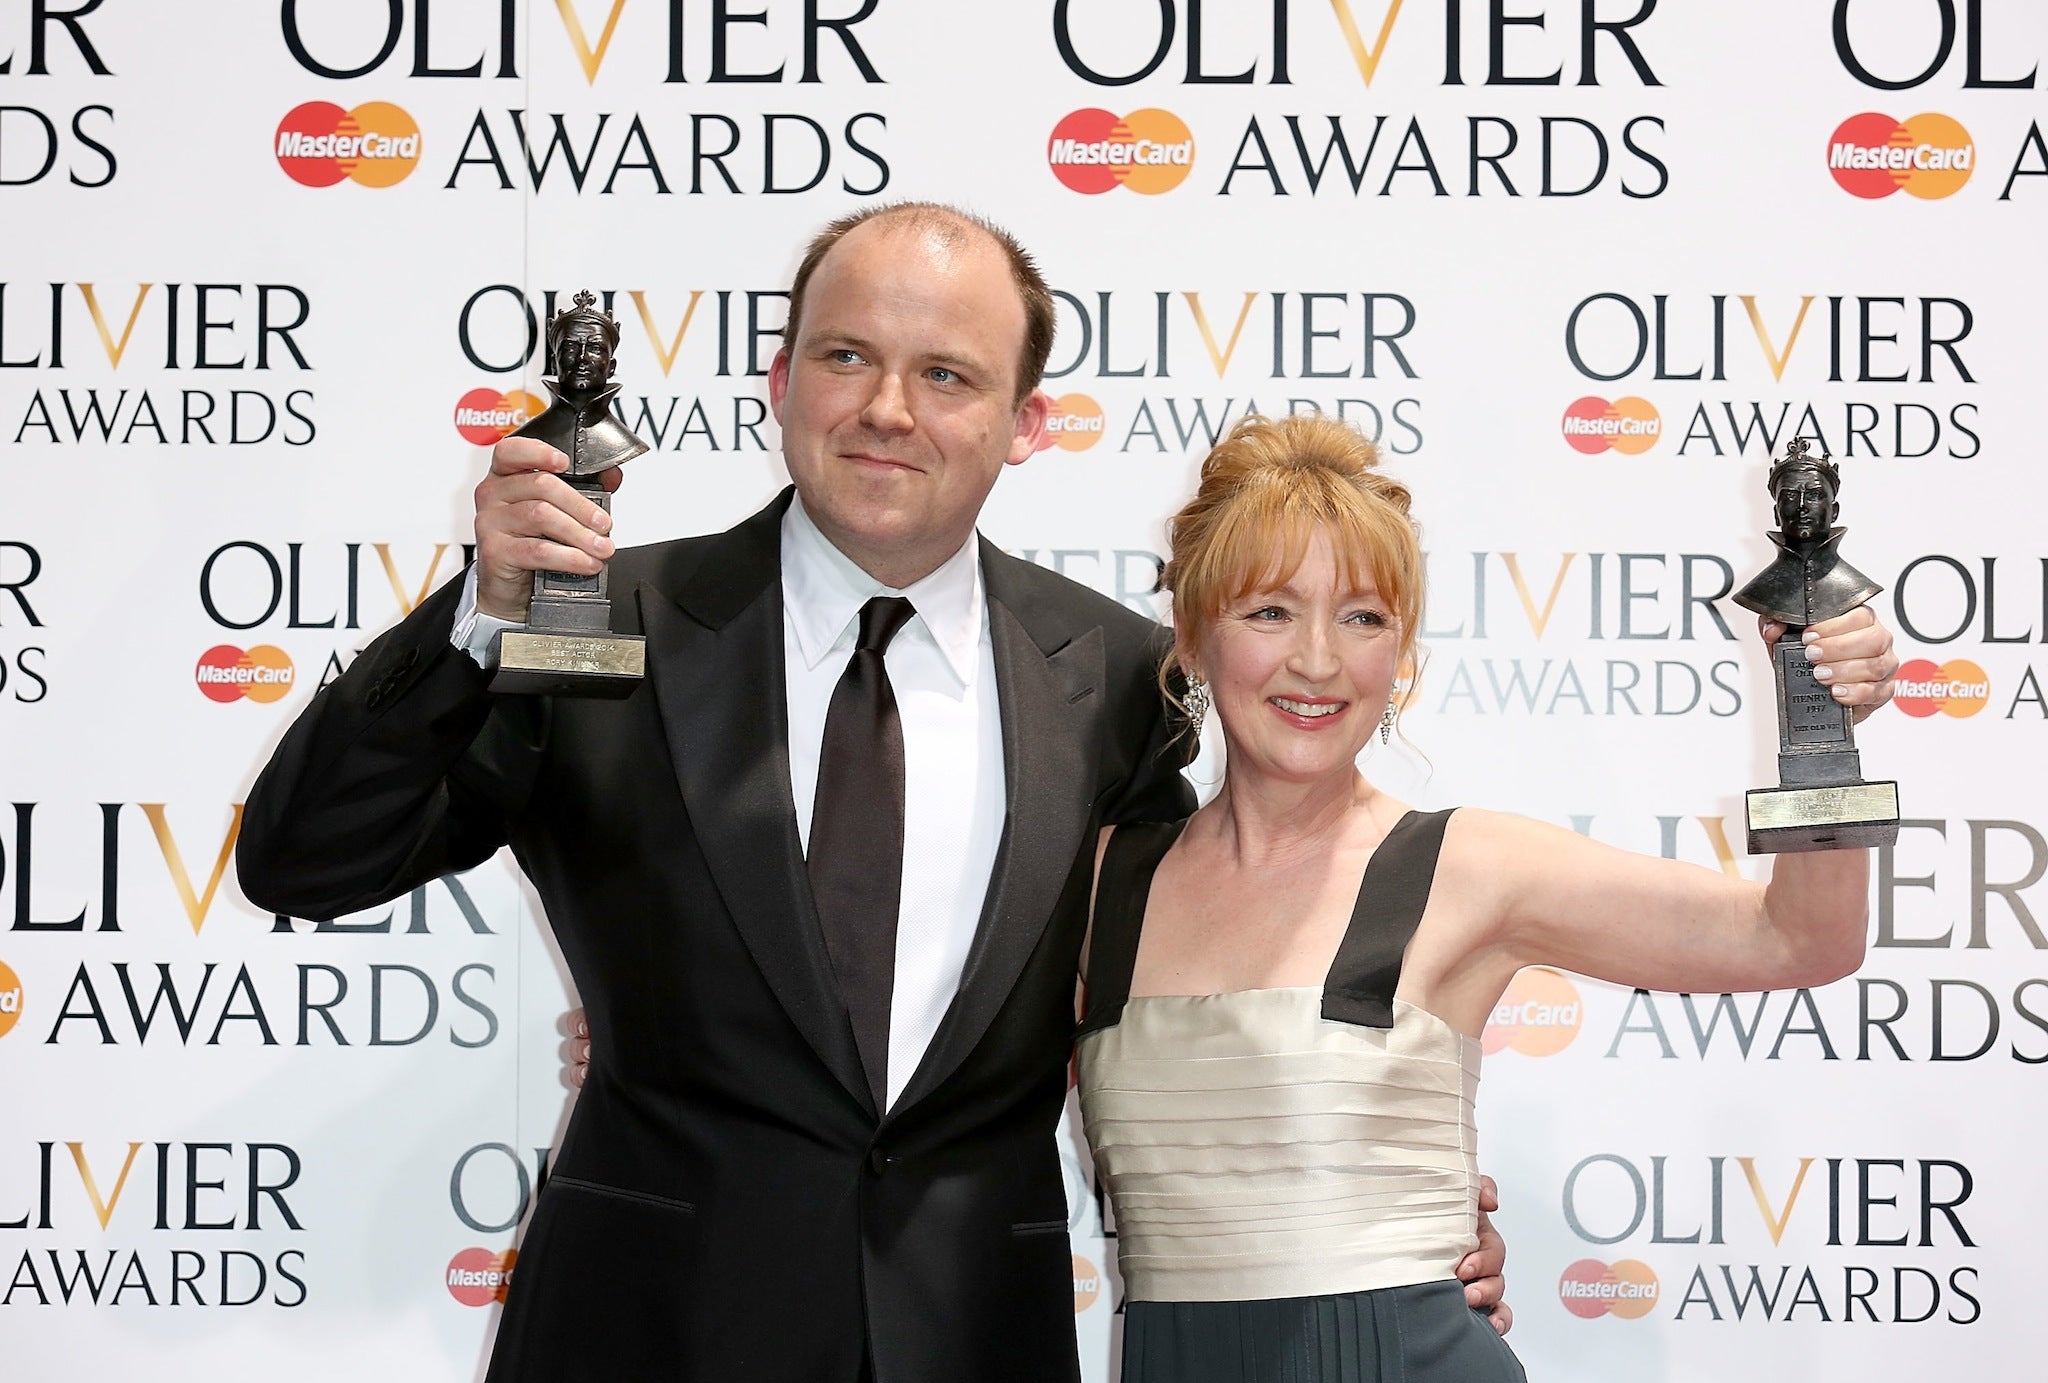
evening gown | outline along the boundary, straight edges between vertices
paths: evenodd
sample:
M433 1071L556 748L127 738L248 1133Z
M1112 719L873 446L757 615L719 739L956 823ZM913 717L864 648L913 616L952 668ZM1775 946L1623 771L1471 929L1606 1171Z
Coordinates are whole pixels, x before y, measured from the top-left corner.
M1454 1268L1476 1242L1478 1180L1473 1112L1481 1044L1395 996L1404 950L1426 904L1449 812L1406 814L1371 856L1347 930L1323 985L1192 996L1130 996L1129 987L1153 873L1185 823L1119 827L1102 859L1078 1057L1079 1099L1098 1174L1111 1193L1126 1300L1123 1383L1522 1383L1523 1369L1482 1313L1468 1308Z

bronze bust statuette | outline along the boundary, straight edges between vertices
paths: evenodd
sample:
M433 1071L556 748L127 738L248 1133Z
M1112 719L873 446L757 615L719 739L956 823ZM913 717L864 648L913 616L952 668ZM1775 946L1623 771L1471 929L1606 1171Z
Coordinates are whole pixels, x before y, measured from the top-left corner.
M495 639L496 669L490 686L496 692L613 697L628 696L645 676L644 638L610 632L606 571L592 576L544 571L535 573L533 598L524 630L505 630ZM579 290L570 306L547 325L551 405L512 434L541 439L570 457L566 483L610 513L610 498L598 476L650 449L609 410L620 387L611 381L620 330L611 315L596 308L593 294Z
M1772 465L1767 481L1780 527L1771 537L1780 550L1775 561L1732 596L1736 603L1787 626L1772 652L1780 742L1778 787L1751 789L1747 795L1747 843L1751 854L1865 847L1893 842L1900 824L1896 782L1864 782L1853 736L1853 712L1833 699L1828 687L1815 679L1802 640L1805 626L1847 613L1882 589L1840 558L1838 548L1846 530L1831 525L1838 512L1839 471L1829 456L1812 457L1806 437L1790 441L1785 457Z

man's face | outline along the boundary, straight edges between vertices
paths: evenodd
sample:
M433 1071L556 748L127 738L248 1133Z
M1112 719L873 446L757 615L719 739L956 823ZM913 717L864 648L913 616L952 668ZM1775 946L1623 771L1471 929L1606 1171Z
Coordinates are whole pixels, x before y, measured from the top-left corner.
M1020 405L1014 399L1026 317L1004 256L985 236L969 232L952 240L911 223L883 219L858 226L829 251L809 282L802 321L771 367L769 399L782 430L785 461L807 511L834 545L883 583L901 588L928 573L964 544L1001 469L1032 456L1043 435L1048 400L1036 391Z
M593 324L579 323L570 328L559 341L556 352L557 379L564 388L581 391L594 391L603 387L614 369L611 350L602 331Z
M1821 472L1812 468L1793 468L1782 476L1776 498L1776 509L1781 532L1789 539L1802 542L1816 541L1828 533L1837 512L1833 488Z

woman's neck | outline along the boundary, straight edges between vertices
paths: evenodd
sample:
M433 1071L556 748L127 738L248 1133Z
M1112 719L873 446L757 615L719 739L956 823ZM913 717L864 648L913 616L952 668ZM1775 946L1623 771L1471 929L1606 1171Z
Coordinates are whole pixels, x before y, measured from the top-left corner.
M1378 791L1352 766L1343 771L1309 782L1273 779L1254 773L1227 773L1222 787L1204 814L1211 817L1207 827L1242 866L1285 866L1302 860L1325 859L1353 822L1353 813L1371 803Z

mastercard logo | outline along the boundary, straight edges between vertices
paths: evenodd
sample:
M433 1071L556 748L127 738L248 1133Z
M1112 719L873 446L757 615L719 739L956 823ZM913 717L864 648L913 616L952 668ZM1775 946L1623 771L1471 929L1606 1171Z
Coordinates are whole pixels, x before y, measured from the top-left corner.
M1620 1260L1611 1265L1590 1257L1573 1263L1560 1275L1559 1292L1562 1304L1571 1314L1588 1320L1611 1314L1624 1319L1637 1319L1649 1313L1655 1307L1660 1290L1657 1276L1646 1264L1636 1260Z
M1828 170L1842 190L1866 199L1880 199L1901 190L1925 200L1951 196L1969 180L1974 162L1974 144L1968 130L1949 116L1930 113L1916 115L1903 122L1879 113L1863 113L1845 120L1829 139Z
M482 1307L504 1301L513 1272L518 1250L505 1250L501 1254L477 1246L457 1253L448 1264L446 1282L449 1293L457 1301L465 1306Z
M1171 112L1150 107L1122 117L1096 107L1073 111L1058 122L1049 138L1047 156L1052 173L1070 190L1097 195L1119 186L1150 196L1170 191L1184 182L1193 164L1194 142L1187 125Z
M1611 450L1631 455L1647 452L1661 435L1661 418L1653 406L1642 398L1631 396L1609 401L1597 396L1586 396L1577 400L1566 409L1562 419L1562 434L1565 441L1577 451L1591 455Z
M349 111L328 102L312 101L297 106L283 118L276 130L275 155L282 170L297 183L311 187L327 187L348 179L366 187L388 187L404 180L419 163L422 142L418 125L404 109L386 102L367 102Z
M477 388L466 393L457 401L453 419L456 430L467 441L480 446L492 446L545 408L544 402L521 389L502 393L489 388Z
M1073 1284L1074 1288L1074 1310L1077 1315L1087 1310L1099 1297L1102 1287L1102 1272L1088 1259L1078 1255L1072 1255Z
M17 1023L22 1012L23 988L18 976L5 962L0 962L0 1037L6 1036ZM1076 1258L1076 1276L1077 1294L1079 1286L1079 1268L1083 1260Z
M1583 1004L1575 985L1563 973L1544 967L1529 967L1518 972L1496 1005L1482 1034L1482 1050L1489 1055L1510 1049L1530 1057L1546 1057L1562 1051L1577 1038L1584 1019Z
M1084 394L1070 393L1055 399L1046 421L1046 433L1051 445L1067 451L1078 452L1092 448L1102 439L1106 428L1106 420L1101 406L1092 398Z
M259 702L274 702L285 696L292 687L295 671L292 661L281 649L267 645L253 646L246 651L233 645L222 644L211 648L201 655L195 669L195 681L200 691L211 700L227 704L244 698Z
M1939 712L1958 719L1973 716L1985 708L1990 699L1990 683L1986 672L1974 662L1958 659L1938 666L1929 660L1917 659L1902 664L1897 670L1894 687L1894 705L1907 715L1924 718Z

